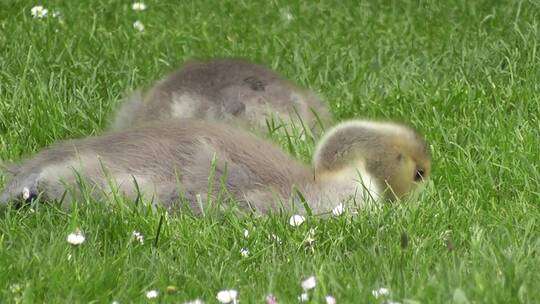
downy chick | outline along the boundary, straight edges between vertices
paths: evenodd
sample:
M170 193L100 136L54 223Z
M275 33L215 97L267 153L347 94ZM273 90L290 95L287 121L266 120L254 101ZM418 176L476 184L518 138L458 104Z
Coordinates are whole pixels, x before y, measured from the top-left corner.
M5 204L14 200L31 200L41 193L43 200L61 200L67 207L78 195L77 191L65 192L65 186L76 186L81 175L89 186L90 194L97 199L105 199L114 188L133 200L140 194L147 199L155 199L171 209L177 209L182 198L197 213L202 212L208 199L218 200L227 205L232 198L242 209L250 209L263 214L283 208L290 211L305 212L299 192L315 214L327 213L342 202L352 199L360 206L372 198L376 200L382 197L393 199L414 190L430 174L430 156L426 143L416 132L407 127L392 123L364 121L353 121L340 124L329 131L317 146L312 168L292 158L270 143L246 131L224 124L193 120L181 120L173 122L160 122L109 134L54 145L14 168L14 175L0 195L0 203ZM213 187L209 190L209 176L214 176ZM228 191L222 191L221 184Z
M329 111L319 97L310 91L296 86L277 73L261 65L238 59L222 59L203 62L190 62L175 71L159 82L146 93L136 92L122 104L114 119L112 128L117 130L147 122L160 120L194 118L212 121L220 121L241 126L254 131L267 130L266 121L272 119L280 120L287 124L292 123L301 128L301 120L310 130L320 133L320 126L313 112L316 112L322 122L328 122L330 117Z

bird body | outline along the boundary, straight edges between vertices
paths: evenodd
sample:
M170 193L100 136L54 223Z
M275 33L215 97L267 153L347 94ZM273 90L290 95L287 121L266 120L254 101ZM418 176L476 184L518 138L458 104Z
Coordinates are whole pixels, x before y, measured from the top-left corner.
M267 129L267 120L277 120L278 125L282 122L287 125L292 123L301 128L305 125L308 129L321 131L315 112L324 123L329 120L329 111L319 97L311 91L298 87L277 73L261 65L238 59L216 59L204 62L198 61L189 62L170 74L160 81L144 94L138 90L122 103L114 119L113 129L124 129L131 126L153 121L162 121L170 119L200 119L210 121L220 121L241 126L254 132Z
M393 145L393 139L409 136L415 140L409 147L419 153L425 153L425 143L413 130L400 126L396 129L385 129L383 123L374 123L379 128L357 121L337 125L318 143L312 167L292 158L271 143L243 130L226 124L187 119L178 121L158 122L94 137L70 141L54 145L16 166L14 175L0 196L0 202L34 199L40 193L45 200L63 200L66 205L77 199L77 192L65 194L66 186L77 186L81 177L89 184L91 195L98 199L106 199L110 193L116 190L134 200L140 195L164 204L167 208L176 209L182 199L197 213L203 212L207 201L218 199L225 204L236 202L240 208L261 213L268 213L282 209L305 213L303 198L315 214L327 213L345 201L353 201L360 206L372 199L399 197L413 190L429 173L429 168L422 168L424 175L421 180L414 180L420 165L430 165L429 154L420 155L426 159L418 159L401 147ZM408 166L408 160L416 162L414 166Z

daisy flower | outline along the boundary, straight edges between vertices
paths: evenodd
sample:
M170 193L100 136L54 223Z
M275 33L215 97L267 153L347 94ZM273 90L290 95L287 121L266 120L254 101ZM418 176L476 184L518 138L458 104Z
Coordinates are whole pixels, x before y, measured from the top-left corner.
M141 21L137 20L138 21L135 21L133 25L134 29L135 29L140 32L143 32L145 30L145 26L144 25Z
M133 231L132 236L133 234L134 239L140 243L142 245L144 245L144 237L141 233L137 231Z
M232 289L230 290L225 290L219 291L216 297L217 300L221 303L226 303L224 304L231 303L235 304L237 303L237 299L238 293L236 290Z
M248 249L244 248L243 247L240 251L241 256L244 257L248 257L250 253Z
M158 297L158 291L156 290L150 290L146 292L146 297L149 299L154 299Z
M306 245L312 246L315 241L315 238L316 230L312 228L310 228L306 236L305 241L308 244Z
M311 276L309 277L303 281L302 281L301 285L303 289L303 290L307 292L307 291L316 287L316 280L315 276Z
M82 244L85 240L85 237L82 232L78 229L77 228L74 232L70 233L67 237L67 242L73 245L78 245Z
M134 2L132 5L132 10L137 11L141 11L146 10L147 7L145 3L141 2Z
M273 294L270 294L266 296L265 300L266 304L278 304L277 299Z
M344 208L343 204L339 203L341 204L337 205L334 209L333 207L332 214L337 217L342 215L344 211Z
M332 296L329 295L325 297L326 304L336 304L336 299Z
M24 187L22 191L22 196L23 200L28 200L30 197L30 192L29 188L25 187Z
M299 226L305 221L305 217L301 215L294 215L290 217L289 224L292 226Z
M37 18L40 19L46 17L48 13L48 10L42 6L35 6L31 8L31 14L33 18Z
M309 296L307 292L305 292L301 294L298 298L299 301L301 302L305 302L309 301Z
M387 288L381 287L383 288L377 288L379 289L372 290L372 295L376 298L388 296L390 294L390 290Z

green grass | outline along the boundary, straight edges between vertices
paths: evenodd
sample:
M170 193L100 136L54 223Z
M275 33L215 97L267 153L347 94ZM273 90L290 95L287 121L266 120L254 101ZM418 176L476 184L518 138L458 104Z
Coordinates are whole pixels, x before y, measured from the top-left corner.
M110 115L119 98L136 87L146 87L188 58L245 57L271 66L298 83L318 91L328 101L336 120L355 117L388 118L410 122L426 135L433 149L434 167L432 182L417 200L367 211L354 218L346 217L324 221L312 217L298 229L288 225L288 217L239 218L231 214L196 218L186 214L163 216L163 211L114 205L112 209L99 204L84 204L69 212L44 205L18 210L5 208L0 215L0 302L146 302L145 291L159 289L158 302L176 303L199 297L212 304L219 289L238 288L242 303L262 303L266 294L274 293L282 303L294 303L301 292L300 280L314 274L318 279L313 301L320 303L328 293L336 297L339 303L383 303L370 294L378 286L392 289L391 299L404 303L536 303L540 297L540 174L539 123L540 95L540 3L536 1L310 1L294 3L287 1L147 1L147 11L132 12L129 1L45 1L40 3L62 13L62 18L31 19L30 8L39 2L0 0L0 160L16 161L58 140L102 133ZM76 248L66 243L66 236L78 227L86 234L86 242ZM313 146L295 141L295 151L307 160ZM147 27L144 33L135 32L132 23L140 19ZM134 229L145 235L144 246L132 240ZM310 229L315 229L313 245L305 244ZM403 232L408 235L408 247L400 247ZM179 290L172 295L164 291L170 284ZM241 257L240 248L249 248L250 257ZM280 236L282 244L272 241L271 234ZM244 228L250 231L249 239L243 236ZM159 221L164 216L157 242Z

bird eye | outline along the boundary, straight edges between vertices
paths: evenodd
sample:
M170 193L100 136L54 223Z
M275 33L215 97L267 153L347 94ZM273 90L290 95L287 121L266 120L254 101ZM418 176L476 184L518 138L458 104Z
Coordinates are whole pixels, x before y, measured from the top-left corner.
M416 170L414 178L415 181L418 182L422 181L424 177L425 172L424 171L424 170L419 168L419 169Z

